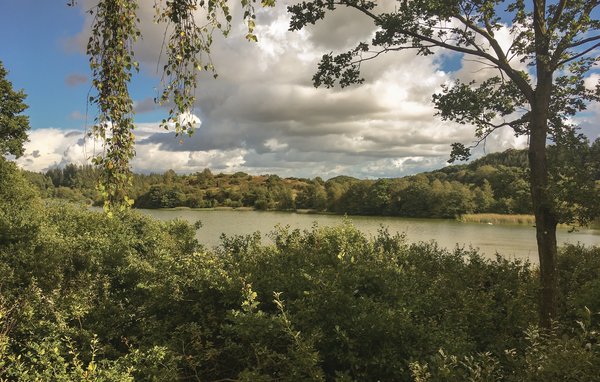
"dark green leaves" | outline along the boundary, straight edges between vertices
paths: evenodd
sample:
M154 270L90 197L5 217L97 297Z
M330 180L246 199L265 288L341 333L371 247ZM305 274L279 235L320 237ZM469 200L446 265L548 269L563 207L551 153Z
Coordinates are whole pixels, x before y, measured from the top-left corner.
M514 118L518 111L525 110L525 101L514 83L510 81L505 81L499 77L493 77L477 85L473 82L467 84L456 81L452 86L442 85L443 93L433 95L433 101L443 120L449 120L464 124L473 124L476 128L476 139L484 138L495 129L506 126L512 128L517 135L527 133L528 114L521 112L520 118Z
M453 143L451 146L452 148L450 156L448 163L452 163L456 161L456 160L460 161L464 161L469 159L471 155L470 149L466 147L465 146L464 144L460 143Z
M7 72L0 61L0 156L7 155L13 155L20 158L24 151L23 145L27 138L27 131L30 127L28 117L20 114L29 107L23 102L26 96L23 91L17 91L13 90L12 83L6 79Z
M323 56L321 62L319 63L317 72L313 77L313 83L316 88L323 85L329 88L333 87L338 80L342 88L354 84L360 84L365 80L360 77L360 66L357 61L356 57L366 48L366 44L362 44L353 51L341 54L335 56L331 53Z

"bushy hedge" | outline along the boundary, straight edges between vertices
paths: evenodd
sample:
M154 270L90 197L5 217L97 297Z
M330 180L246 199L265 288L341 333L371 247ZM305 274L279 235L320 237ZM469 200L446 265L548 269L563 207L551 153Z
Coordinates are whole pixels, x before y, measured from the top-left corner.
M160 222L131 211L111 217L70 204L43 204L12 165L0 160L0 275L0 380L185 381L237 380L244 381L387 381L506 380L510 381L593 380L600 374L596 316L590 313L600 310L600 296L597 291L600 268L599 249L568 247L561 258L561 322L552 333L536 330L537 272L529 265L513 261L484 259L473 251L439 249L434 243L408 244L403 237L390 235L384 228L374 238L367 238L349 223L333 228L316 227L305 232L278 227L271 235L272 244L262 245L260 235L224 237L220 248L204 249L195 239L195 227L180 221Z

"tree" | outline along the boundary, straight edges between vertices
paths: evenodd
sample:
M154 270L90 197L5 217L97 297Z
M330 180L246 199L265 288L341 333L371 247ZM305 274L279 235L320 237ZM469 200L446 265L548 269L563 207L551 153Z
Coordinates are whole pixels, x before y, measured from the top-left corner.
M484 64L498 74L479 83L458 81L451 86L445 86L442 93L432 97L442 119L476 125L476 137L480 143L498 128L511 127L515 134L529 136L528 158L530 173L530 191L536 223L536 231L541 279L540 324L549 328L551 320L556 314L557 284L557 258L556 227L562 218L549 191L549 164L546 147L549 138L560 145L577 135L569 118L587 107L588 102L600 100L600 83L593 89L585 88L584 77L600 60L596 50L600 45L600 21L598 17L599 0L527 0L457 0L443 1L421 0L399 0L394 11L378 11L376 1L360 0L313 0L288 7L292 15L290 30L297 30L321 20L338 6L353 8L372 20L379 29L370 43L360 42L354 50L337 55L325 54L313 79L315 86L332 87L337 81L342 86L364 82L360 75L360 63L391 51L415 50L417 55L429 55L441 50L454 51ZM470 148L455 142L450 160L469 158ZM512 39L508 46L502 45L498 37L499 32L508 30Z
M481 187L476 187L474 191L475 212L482 213L489 212L489 210L492 206L494 202L494 194L491 185L485 178Z
M23 144L27 139L27 131L30 127L28 117L20 114L29 107L23 102L26 96L22 90L14 92L12 84L6 77L8 73L0 61L0 156L9 155L20 157L24 152Z

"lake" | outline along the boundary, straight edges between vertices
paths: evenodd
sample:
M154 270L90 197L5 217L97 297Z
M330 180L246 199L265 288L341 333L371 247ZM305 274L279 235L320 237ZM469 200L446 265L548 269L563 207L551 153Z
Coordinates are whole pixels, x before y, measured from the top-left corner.
M507 258L529 259L533 263L538 263L534 228L530 226L494 225L475 223L464 223L453 220L435 219L414 219L394 217L378 217L352 216L348 218L356 227L367 235L375 235L381 226L387 227L390 233L405 233L409 243L435 240L440 246L450 249L460 246L479 248L480 252L491 257L498 253ZM190 222L201 221L203 226L197 233L197 237L200 242L210 247L218 245L220 235L250 234L259 230L267 243L266 235L278 224L292 228L309 229L316 223L320 226L333 226L342 224L344 216L265 211L218 210L190 210L186 209L164 210L141 210L140 211L161 220L182 219ZM600 230L582 229L571 233L566 229L559 229L557 237L559 244L571 243L573 244L600 245Z

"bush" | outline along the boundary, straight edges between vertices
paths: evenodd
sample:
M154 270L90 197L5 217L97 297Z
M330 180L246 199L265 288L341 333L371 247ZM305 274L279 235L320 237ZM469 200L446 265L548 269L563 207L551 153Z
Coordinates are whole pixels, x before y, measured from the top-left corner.
M344 375L355 380L406 380L410 378L409 361L435 354L440 346L462 354L482 350L500 351L507 346L522 346L521 334L535 318L535 277L527 265L499 259L495 261L484 260L475 253L457 250L451 254L430 244L407 245L401 237L393 237L383 230L374 240L369 240L349 224L335 228L316 228L307 232L280 230L271 235L275 246L261 247L257 237L225 241L220 255L239 267L239 273L257 293L263 312L276 315L276 307L267 299L276 290L286 300L288 313L297 330L306 337L315 339L314 345L320 356L326 379L333 379L337 375ZM254 335L257 340L267 335Z
M590 330L582 323L572 336L565 335L557 328L547 332L533 326L524 333L527 344L524 350L507 349L503 355L496 356L488 352L460 356L448 355L442 350L425 362L411 362L411 371L416 382L506 381L513 382L576 381L582 382L600 381L600 336L597 330Z
M559 302L560 322L572 322L581 321L586 314L588 309L594 312L600 312L600 247L585 248L579 245L568 245L562 250L558 259L560 296ZM600 325L600 315L592 315L591 319L594 326Z

